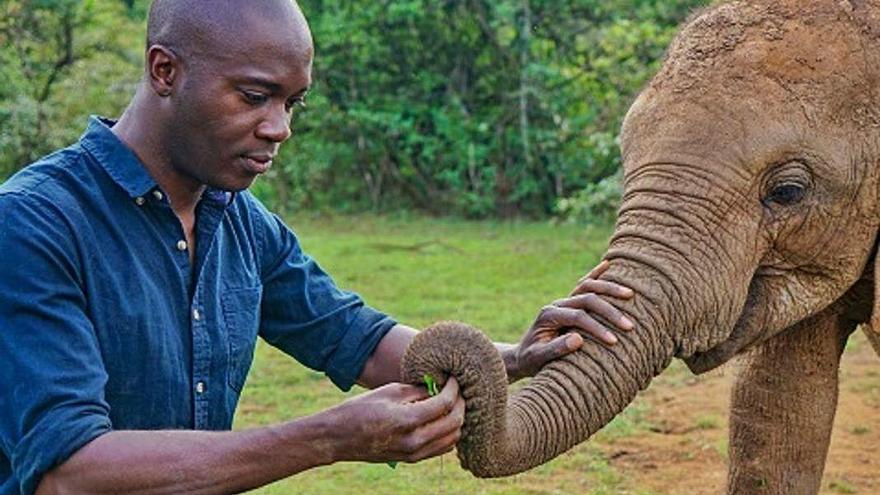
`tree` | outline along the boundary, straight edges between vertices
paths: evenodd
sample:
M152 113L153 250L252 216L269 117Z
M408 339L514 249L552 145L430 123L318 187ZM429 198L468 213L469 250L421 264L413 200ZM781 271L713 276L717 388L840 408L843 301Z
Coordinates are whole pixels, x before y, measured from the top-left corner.
M142 33L140 22L128 20L122 14L122 6L117 1L41 0L5 0L0 7L0 122L4 131L0 140L0 176L5 176L49 151L74 141L84 125L86 114L107 109L111 114L118 112L132 85L121 85L118 81L133 67L138 67L140 56L134 50L132 33ZM137 77L137 72L131 71L127 80Z
M440 213L452 212L469 216L545 215L552 212L558 200L614 174L620 164L615 141L622 116L638 89L654 71L678 23L698 2L509 0L401 0L378 2L330 0L301 1L312 27L317 46L315 100L298 124L299 141L286 152L276 178L284 185L284 199L300 206L379 210L406 207Z
M553 213L561 199L569 198L615 174L621 165L616 140L621 120L637 91L656 69L678 23L701 2L696 0L332 0L301 0L316 42L315 81L306 110L295 117L293 144L284 146L267 180L258 181L254 189L277 209L311 208L347 211L413 209L425 212L476 217L545 216ZM147 0L0 0L0 177L44 153L75 141L90 113L117 117L130 97L141 74Z

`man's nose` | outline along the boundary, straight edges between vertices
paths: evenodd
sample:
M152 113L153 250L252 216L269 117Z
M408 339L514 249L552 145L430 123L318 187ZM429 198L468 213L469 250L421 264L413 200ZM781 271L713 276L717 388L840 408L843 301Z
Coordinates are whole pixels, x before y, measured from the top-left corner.
M291 137L290 119L290 115L283 107L280 110L274 109L270 111L266 118L261 121L256 130L256 137L280 143Z

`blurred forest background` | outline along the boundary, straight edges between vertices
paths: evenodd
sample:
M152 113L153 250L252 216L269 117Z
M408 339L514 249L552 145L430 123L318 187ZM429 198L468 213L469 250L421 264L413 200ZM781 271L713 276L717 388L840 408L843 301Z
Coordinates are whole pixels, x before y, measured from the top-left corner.
M620 197L620 164L617 134L628 105L657 68L677 25L705 0L300 0L300 4L310 22L316 44L315 81L306 109L295 116L293 139L283 149L268 177L255 184L256 193L279 211L384 212L409 211L474 218L561 218L592 221L613 217ZM29 162L78 139L90 114L119 116L142 74L147 0L0 0L0 180Z

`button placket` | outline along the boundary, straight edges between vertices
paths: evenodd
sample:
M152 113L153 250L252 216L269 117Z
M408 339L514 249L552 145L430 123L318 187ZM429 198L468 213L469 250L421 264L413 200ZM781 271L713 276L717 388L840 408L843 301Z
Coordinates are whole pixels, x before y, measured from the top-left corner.
M190 304L190 319L193 343L193 392L195 401L194 420L197 429L204 429L208 427L209 407L210 401L208 391L208 382L211 381L210 368L211 355L210 340L206 332L206 315L202 306L202 296L201 287L197 287Z

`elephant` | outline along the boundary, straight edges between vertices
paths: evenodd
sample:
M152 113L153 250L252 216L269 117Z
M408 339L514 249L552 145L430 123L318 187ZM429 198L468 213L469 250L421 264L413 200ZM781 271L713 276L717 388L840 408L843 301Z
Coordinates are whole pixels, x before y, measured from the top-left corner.
M532 468L583 442L622 411L676 357L699 375L743 353L745 363L732 390L728 485L729 493L816 493L820 486L837 399L837 371L845 343L860 324L876 351L880 349L880 312L874 296L876 243L880 208L880 0L759 0L723 2L694 13L672 41L659 71L636 98L622 124L620 138L624 173L623 194L616 224L605 255L612 265L601 277L633 288L636 294L630 301L607 299L636 322L636 331L619 334L619 344L607 347L588 341L579 351L546 365L527 386L508 397L506 375L496 350L480 332L459 322L441 322L419 333L405 354L401 378L415 384L425 375L457 377L468 408L458 451L461 465L479 477L506 476Z

